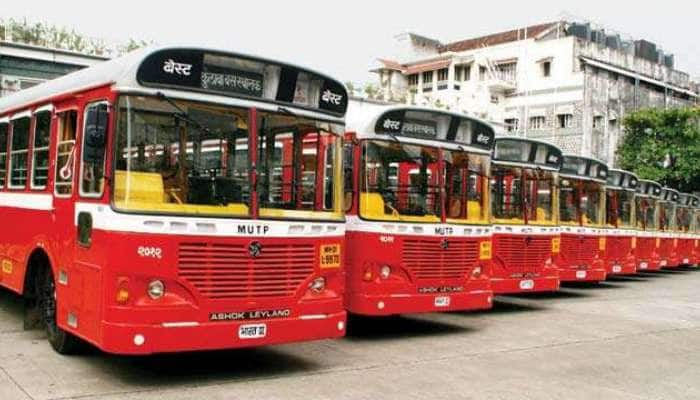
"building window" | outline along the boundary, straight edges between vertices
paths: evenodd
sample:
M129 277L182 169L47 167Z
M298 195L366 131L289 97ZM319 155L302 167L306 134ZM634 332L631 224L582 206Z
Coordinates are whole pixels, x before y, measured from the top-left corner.
M529 122L529 129L536 130L540 130L545 128L545 123L546 121L544 116L537 116L533 117L530 117Z
M469 81L471 77L471 65L465 65L467 66L463 66L463 81Z
M480 81L484 81L486 78L486 74L487 70L485 66L479 66L479 79Z
M559 128L569 128L573 127L573 115L571 114L560 114L557 116L558 120L558 124Z
M9 132L9 124L3 122L0 126L0 188L5 188L5 183L7 171L6 169L7 157L8 136Z
M551 75L551 61L545 61L541 63L542 75L544 77L550 77Z
M412 86L417 86L419 81L419 77L418 74L412 74L408 76L408 85L414 87Z
M602 116L594 116L593 121L593 128L596 129L602 129L603 127L603 122L604 120Z
M437 77L438 82L443 81L447 81L448 79L448 69L446 68L444 68L437 71L438 79Z
M455 69L455 79L454 77L455 82L461 82L463 78L462 77L463 71L463 67L461 66L456 66Z
M499 97L495 95L491 95L491 103L496 104L500 103L499 102Z
M509 119L505 119L504 122L505 123L507 132L516 132L518 131L519 123L519 119L515 118L511 118Z
M25 188L27 180L28 149L29 139L30 117L18 118L12 122L12 132L10 156L10 177L9 188Z
M423 73L423 83L424 85L431 84L433 80L433 71L426 71L424 72Z
M56 159L55 190L56 195L63 196L67 196L72 194L75 159L75 149L77 126L77 111L68 111L59 115L57 155Z
M610 119L608 122L608 129L609 131L613 131L613 130L617 129L617 120L615 119Z
M497 65L496 69L499 75L499 79L514 82L516 79L517 64L515 61L510 63L506 63Z
M43 111L35 115L34 140L32 150L32 173L31 188L41 190L46 188L48 179L49 159L50 134L51 116L51 111Z

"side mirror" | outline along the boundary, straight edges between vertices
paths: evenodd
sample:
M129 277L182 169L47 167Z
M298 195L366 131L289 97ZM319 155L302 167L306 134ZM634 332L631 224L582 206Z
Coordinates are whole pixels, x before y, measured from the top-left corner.
M86 113L86 117L84 136L83 161L87 163L96 163L100 164L104 161L109 112L107 104L102 103L90 106Z

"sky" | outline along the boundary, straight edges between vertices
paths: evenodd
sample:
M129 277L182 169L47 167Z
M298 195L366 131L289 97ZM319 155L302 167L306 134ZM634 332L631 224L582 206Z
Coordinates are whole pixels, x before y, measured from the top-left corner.
M367 71L378 57L385 57L394 53L393 39L396 34L409 31L437 39L444 43L564 18L592 21L631 37L651 40L676 56L676 68L700 78L700 2L667 0L650 5L640 1L589 0L581 1L482 1L478 2L435 0L421 2L386 0L323 1L311 0L280 1L262 0L247 1L175 0L169 2L141 0L87 1L3 0L0 18L25 18L33 22L46 22L70 28L90 36L102 38L115 42L126 42L129 38L149 40L159 44L198 44L278 59L322 71L342 81L375 82L375 77Z

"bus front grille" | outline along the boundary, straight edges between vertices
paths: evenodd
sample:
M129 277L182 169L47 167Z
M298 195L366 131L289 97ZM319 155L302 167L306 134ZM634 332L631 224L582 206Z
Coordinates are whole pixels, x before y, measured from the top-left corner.
M624 261L630 253L632 244L632 237L623 237L609 236L606 240L606 255L608 259L618 262Z
M494 238L494 256L502 262L508 272L525 274L530 273L539 273L542 269L546 261L551 255L551 237L547 236L522 236L503 236Z
M264 245L259 255L255 258L249 254L248 244L197 243L180 243L178 255L178 275L197 289L202 296L212 299L234 299L268 297L286 297L293 296L302 283L314 272L315 253L313 244L272 244Z
M589 267L591 266L598 251L599 242L599 238L594 236L562 235L561 240L560 255L566 262L566 266L570 268Z
M464 279L478 263L479 245L477 240L463 240L436 238L428 238L414 239L403 240L402 261L405 268L418 280L431 280Z

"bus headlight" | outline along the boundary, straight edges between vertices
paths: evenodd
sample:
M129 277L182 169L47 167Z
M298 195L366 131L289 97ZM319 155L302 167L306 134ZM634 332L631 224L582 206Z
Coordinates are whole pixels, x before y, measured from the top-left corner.
M152 280L148 286L147 293L150 298L154 300L160 299L164 295L165 291L165 287L162 281L158 280Z
M388 265L384 265L380 268L380 272L379 274L381 278L385 280L388 279L391 273L391 267Z
M319 293L325 289L326 281L327 280L323 277L318 277L313 280L309 285L309 289L316 293Z

